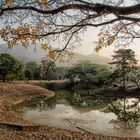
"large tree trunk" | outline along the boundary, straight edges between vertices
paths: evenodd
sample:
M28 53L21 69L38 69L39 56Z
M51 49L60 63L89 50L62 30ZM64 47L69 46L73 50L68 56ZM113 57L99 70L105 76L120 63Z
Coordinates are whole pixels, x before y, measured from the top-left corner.
M3 74L3 82L5 82L6 76L6 74Z

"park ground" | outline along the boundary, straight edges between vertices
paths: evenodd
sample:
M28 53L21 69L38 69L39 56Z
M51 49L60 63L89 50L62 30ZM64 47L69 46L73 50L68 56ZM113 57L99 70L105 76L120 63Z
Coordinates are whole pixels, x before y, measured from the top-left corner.
M81 130L81 132L76 132L48 126L39 126L38 129L24 130L20 130L10 127L9 129L8 125L3 126L2 124L13 124L20 125L37 126L31 122L29 122L15 116L11 109L12 106L16 104L20 103L23 101L29 101L34 99L38 99L43 97L47 97L50 98L55 95L55 93L45 88L38 86L40 85L39 83L34 81L30 84L25 84L24 82L6 83L0 83L0 135L0 140L134 140L140 140L140 138L129 138L110 136L106 136L95 134Z

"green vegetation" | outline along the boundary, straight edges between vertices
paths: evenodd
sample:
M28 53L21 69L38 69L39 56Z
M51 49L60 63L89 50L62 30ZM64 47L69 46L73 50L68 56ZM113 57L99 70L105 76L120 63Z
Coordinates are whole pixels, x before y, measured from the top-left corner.
M79 86L79 88L86 89L109 86L116 85L116 87L120 87L120 83L122 88L126 88L128 84L135 84L139 89L140 87L140 68L136 67L137 61L135 58L135 52L130 49L120 49L116 51L115 52L113 56L112 54L113 59L110 63L110 65L115 65L115 67L111 68L108 66L96 64L93 64L87 61L88 62L82 62L78 64L76 64L72 67L57 67L55 63L53 63L53 61L43 59L40 63L41 64L38 64L34 61L30 61L24 64L17 60L15 58L8 54L1 54L0 57L0 71L1 79L3 79L3 81L7 80L11 81L16 80L27 80L27 84L29 80L69 80L70 83L68 87L72 88L73 87ZM49 84L50 88L55 86L50 83ZM61 87L66 87L60 84ZM64 84L66 83L61 83Z
M43 79L46 80L53 80L57 79L56 72L56 67L55 63L51 62L53 61L47 60L42 60L41 63L41 74Z
M136 84L136 85L139 90L140 86L140 68L139 67L134 69L130 72L129 72L127 76L128 76L130 81Z
M8 74L6 79L10 81L14 81L15 79L18 80L23 80L24 78L24 72L23 68L24 64L19 61L15 59L15 63L13 67L13 70Z
M41 79L40 72L41 70L39 65L34 61L29 61L29 62L25 64L25 76L29 79L34 79L38 80Z
M56 67L55 63L51 64L52 63L51 61L43 60L42 60L40 64L38 64L34 61L30 61L26 63L25 64L16 59L12 56L9 54L1 54L0 57L0 79L2 79L4 83L7 79L8 81L21 80L27 80L27 84L29 80L61 80L65 79L65 75L67 74L68 70L68 68L66 67Z
M116 53L113 56L112 54L113 60L113 61L109 64L114 65L116 66L115 70L116 68L115 73L119 74L118 75L118 77L116 78L120 78L120 82L122 82L122 87L125 88L126 88L126 86L127 74L132 71L135 67L137 63L137 60L135 58L135 52L133 50L129 49L120 49L114 52Z
M84 63L80 63L82 64L78 64L70 69L67 74L66 77L70 79L70 82L74 84L77 83L83 83L87 85L87 89L89 85L90 84L94 84L92 85L100 86L108 84L108 79L111 73L106 66L102 65L94 64L86 63L86 64Z
M61 80L65 79L66 74L68 73L68 69L70 68L64 67L56 67L56 64L51 61L46 60L42 60L41 63L41 73L42 79L47 80Z
M0 74L2 75L2 79L4 83L6 79L7 74L9 77L9 78L13 80L13 79L16 75L18 78L18 76L20 77L23 73L22 68L22 64L17 60L15 58L8 54L1 54L0 57Z
M138 113L139 111L139 98L134 98L136 99L131 102L128 97L128 99L126 98L121 98L123 99L118 99L115 101L110 103L109 107L108 105L108 109L111 113L112 112L117 116L117 120L119 121L118 125L122 126L120 127L130 128L137 127L139 122L140 122L140 114ZM129 103L130 102L132 103Z

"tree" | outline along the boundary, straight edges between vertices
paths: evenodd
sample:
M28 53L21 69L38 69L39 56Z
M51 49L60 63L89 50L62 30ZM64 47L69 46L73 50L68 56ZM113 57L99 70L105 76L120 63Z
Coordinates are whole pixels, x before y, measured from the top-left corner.
M55 70L56 68L55 72L56 71L57 80L62 80L67 78L65 77L68 73L69 67L56 67Z
M42 0L38 1L38 0L31 1L23 0L20 2L17 0L2 0L0 3L0 19L1 23L4 23L0 33L2 39L8 43L9 47L12 47L21 42L23 46L28 47L30 43L34 44L38 41L40 41L43 49L48 51L48 56L55 61L60 57L60 61L63 61L64 55L61 53L65 50L65 54L71 56L71 51L75 46L79 45L80 39L79 34L84 32L89 27L102 27L101 32L99 35L99 40L96 42L97 46L96 51L97 51L104 47L117 43L121 44L126 45L130 44L135 38L139 38L140 36L139 30L140 28L139 24L140 20L139 16L140 12L140 5L139 0L135 0L131 1L131 5L124 0L103 0L103 2L97 3L99 1L95 0ZM61 40L62 48L52 48L51 43L58 39L60 42Z
M89 84L93 79L93 78L97 73L97 69L95 64L89 64L81 63L76 65L70 69L69 70L67 76L67 78L69 78L71 82L76 82L78 81L82 83L86 83Z
M28 69L24 71L25 76L27 79L27 83L28 85L30 78L31 80L32 75L30 71Z
M56 80L57 78L56 70L56 66L54 62L53 64L51 60L49 60L43 59L41 62L41 74L43 79L50 80Z
M7 75L8 74L13 73L14 70L14 72L18 70L14 68L18 67L17 66L17 62L14 57L13 57L9 54L0 54L0 74L3 75L3 81L4 83Z
M107 84L107 80L110 74L110 72L105 66L101 65L88 63L89 64L83 63L81 63L76 65L70 69L69 70L67 75L65 76L70 79L71 84L74 85L77 83L79 83L86 84L86 88L89 88L91 83L92 84L93 84L97 86L101 86Z
M140 99L136 98L133 100L125 97L114 101L111 101L110 105L108 107L109 111L114 113L117 117L117 121L118 119L117 123L114 124L116 124L120 127L123 127L128 129L129 128L136 128L139 124L140 120L139 107L139 100Z
M28 73L27 75L30 75L30 78L27 76L30 79L36 79L36 80L39 80L42 77L40 76L41 70L40 70L40 66L35 61L30 61L25 64L25 73ZM30 74L29 73L30 73Z
M19 61L15 59L15 65L13 65L13 67L12 71L8 74L7 79L11 80L12 81L16 79L17 80L23 80L24 78L24 72L23 67L24 67L23 63L22 63Z
M131 82L135 83L138 89L140 89L140 68L136 68L134 69L129 73L127 74L128 78Z
M128 73L134 68L137 63L137 60L135 58L135 52L133 50L129 49L120 49L114 52L116 53L113 55L112 54L113 60L113 61L109 64L114 65L116 66L116 70L119 72L120 76L121 78L122 76L122 87L125 88L126 86L126 77L127 73Z
M101 70L97 73L96 78L96 84L100 86L103 85L108 85L112 83L111 75L112 75L111 71L107 70L109 69L103 69L105 70Z

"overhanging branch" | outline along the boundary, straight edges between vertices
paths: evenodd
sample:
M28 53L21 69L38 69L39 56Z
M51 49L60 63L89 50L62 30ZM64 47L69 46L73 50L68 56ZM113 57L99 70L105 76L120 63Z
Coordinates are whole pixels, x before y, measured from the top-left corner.
M97 3L95 4L85 4L81 3L83 4L68 4L61 6L57 8L45 10L43 10L33 6L16 6L5 8L1 8L0 11L0 15L3 15L4 13L5 12L21 10L27 10L34 11L41 14L52 14L52 15L69 10L81 10L93 12L100 13L105 13L112 14L110 13L117 15L127 15L140 13L140 4L138 4L131 6L123 7L113 6L102 4Z

